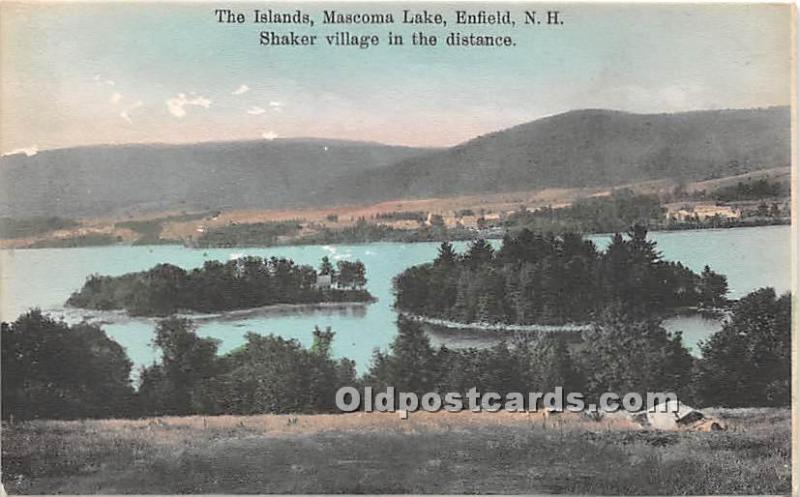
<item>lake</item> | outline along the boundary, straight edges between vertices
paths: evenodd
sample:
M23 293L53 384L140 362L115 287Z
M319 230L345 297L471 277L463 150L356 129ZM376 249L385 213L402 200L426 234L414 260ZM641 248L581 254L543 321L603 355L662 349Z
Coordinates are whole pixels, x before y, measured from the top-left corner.
M0 320L11 321L33 306L73 323L87 317L102 322L108 334L126 348L128 355L137 367L157 360L158 356L150 345L155 321L144 318L131 319L120 313L100 313L84 310L64 309L63 304L72 292L80 288L89 274L116 275L148 269L159 263L166 262L188 269L200 266L207 260L226 260L244 255L288 257L298 263L318 266L320 259L326 255L334 259L359 259L366 264L369 290L379 301L362 309L327 309L298 313L269 313L198 321L197 334L220 339L220 352L226 352L244 343L244 333L274 334L297 339L305 345L311 345L314 326L331 327L336 333L333 348L334 356L354 359L361 373L368 367L374 349L388 347L396 333L396 314L393 309L392 278L409 266L429 261L437 254L438 243L375 243L359 245L271 247L267 248L194 249L177 246L124 246L51 249L0 250ZM706 265L728 277L731 298L738 298L757 288L771 285L780 293L789 290L791 285L790 226L766 227L650 233L665 259L679 261L698 273ZM696 344L719 328L720 322L695 316L683 316L666 321L667 329L684 331L684 342L697 353ZM438 331L432 337L433 344L445 343L451 346L486 346L495 340L494 335ZM609 235L588 236L602 249L608 244ZM458 250L464 250L465 242L453 243Z

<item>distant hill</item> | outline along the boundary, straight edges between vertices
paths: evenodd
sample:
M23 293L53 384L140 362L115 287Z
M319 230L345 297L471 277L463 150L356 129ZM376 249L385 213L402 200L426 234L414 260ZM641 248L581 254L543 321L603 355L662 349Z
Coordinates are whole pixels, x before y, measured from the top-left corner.
M78 217L173 210L192 210L246 208L258 209L292 207L319 203L321 192L342 175L374 171L421 153L423 149L369 143L319 139L289 139L170 145L141 144L143 145L92 146L44 151L30 157L20 154L0 158L0 216L22 217L41 216Z
M331 196L338 195L347 190L370 196L372 200L439 197L463 194L534 190L549 187L611 186L654 179L681 179L697 181L790 165L790 112L788 106L763 109L708 111L647 115L604 110L580 110L549 117L480 137L454 147L405 159L389 168L347 178L343 182L351 185L346 189L336 183Z
M445 149L425 149L320 139L228 142L179 145L93 146L45 151L30 157L21 154L0 158L0 216L24 217L37 216L81 217L150 211L248 208L260 209L331 205L409 198L443 197L464 194L533 190L550 187L611 186L653 179L706 180L766 169L788 167L790 163L790 115L787 106L766 109L703 111L673 114L644 115L604 110L573 111L503 130Z

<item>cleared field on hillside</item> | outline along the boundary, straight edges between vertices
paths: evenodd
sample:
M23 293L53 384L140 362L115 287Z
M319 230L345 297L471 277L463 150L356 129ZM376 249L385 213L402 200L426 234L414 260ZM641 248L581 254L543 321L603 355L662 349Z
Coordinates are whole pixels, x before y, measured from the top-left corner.
M415 413L403 421L395 414L365 414L298 416L227 416L62 422L38 421L2 426L3 483L9 493L513 493L670 494L781 494L790 492L791 421L789 409L714 410L731 428L725 432L668 432L645 430L625 420L593 422L575 415L553 416L546 420L535 415L500 413Z
M172 210L132 216L105 216L82 219L77 226L25 238L11 239L0 239L0 248L24 248L33 244L88 235L111 235L128 244L136 241L141 234L118 224L124 222L141 222L162 220L159 238L167 240L189 240L198 238L201 230L224 227L234 224L243 224L296 221L306 226L298 235L313 233L322 226L335 230L354 226L360 217L376 222L375 217L382 214L404 212L432 213L450 216L455 212L468 209L477 213L492 214L506 213L518 210L522 205L531 210L545 206L562 207L570 205L579 199L611 195L613 187L584 187L580 188L552 188L512 192L465 195L440 198L404 199L355 205L333 205L327 208L241 209L227 210L213 216L201 216L194 219L180 220L188 215ZM791 179L790 168L772 168L739 175L682 184L687 192L711 191L739 183L764 179L788 184ZM680 183L674 180L660 179L620 185L616 188L627 188L639 194L671 194ZM675 203L681 206L692 201L684 200Z

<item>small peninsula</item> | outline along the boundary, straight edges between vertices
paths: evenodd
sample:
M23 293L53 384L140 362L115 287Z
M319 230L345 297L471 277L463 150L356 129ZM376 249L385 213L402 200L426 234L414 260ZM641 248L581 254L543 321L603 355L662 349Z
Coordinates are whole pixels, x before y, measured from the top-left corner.
M338 261L335 266L327 257L323 258L318 270L308 265L299 265L290 259L273 257L268 259L259 257L247 256L226 262L206 261L202 267L187 271L172 264L159 264L149 270L116 276L90 275L80 290L72 294L67 302L67 306L98 310L125 310L131 316L161 317L181 312L205 313L249 309L274 305L296 304L349 303L370 303L375 299L365 288L367 282L365 266L361 261Z
M593 322L608 309L619 308L629 315L648 319L673 313L683 309L700 309L717 310L727 306L727 279L706 266L699 275L679 262L663 260L654 241L647 239L647 230L641 226L635 226L625 235L615 234L604 251L598 250L594 243L579 234L544 235L524 229L514 235L506 235L498 251L484 240L475 240L463 254L457 254L450 243L442 243L438 256L433 262L410 267L395 278L396 308L401 312L428 322L439 320L484 328L494 325L581 325Z

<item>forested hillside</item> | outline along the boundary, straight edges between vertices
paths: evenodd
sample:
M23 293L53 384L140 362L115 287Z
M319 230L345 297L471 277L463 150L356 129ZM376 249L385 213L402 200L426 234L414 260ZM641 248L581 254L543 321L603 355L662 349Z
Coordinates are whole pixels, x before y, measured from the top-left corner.
M757 170L790 167L790 124L788 107L763 109L704 111L675 114L644 115L605 110L584 110L568 112L486 135L447 149L426 149L320 139L228 142L174 145L152 144L85 147L44 151L30 157L20 154L0 158L0 215L16 218L36 216L85 217L145 212L316 207L399 199L439 197L513 191L528 191L554 187L613 186L654 179L697 180L726 177Z

